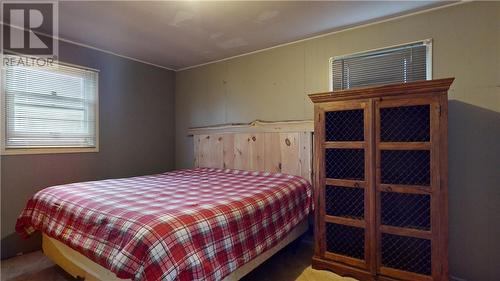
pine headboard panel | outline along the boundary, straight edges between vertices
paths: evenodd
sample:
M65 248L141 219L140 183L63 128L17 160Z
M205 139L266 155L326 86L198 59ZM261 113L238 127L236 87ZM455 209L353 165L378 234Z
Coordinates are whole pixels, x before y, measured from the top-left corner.
M269 122L257 120L248 124L228 124L206 127L189 128L189 133L194 137L194 157L195 167L230 168L235 169L280 172L301 176L311 182L312 176L312 149L313 121L291 121Z

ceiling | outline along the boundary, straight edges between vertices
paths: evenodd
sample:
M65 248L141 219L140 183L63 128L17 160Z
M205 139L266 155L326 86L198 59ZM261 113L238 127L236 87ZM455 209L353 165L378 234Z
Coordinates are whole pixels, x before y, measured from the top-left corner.
M341 2L289 1L264 2L242 1L233 2L221 1L93 1L59 1L59 37L138 60L177 70L234 56L302 39L316 35L425 9L448 3L437 1L345 1Z

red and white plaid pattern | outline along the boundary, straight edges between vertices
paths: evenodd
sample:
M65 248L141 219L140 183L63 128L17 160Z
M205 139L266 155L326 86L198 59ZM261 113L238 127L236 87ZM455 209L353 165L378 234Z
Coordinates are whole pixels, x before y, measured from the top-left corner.
M188 170L180 170L156 175L69 184L47 188L35 194L17 220L16 231L25 237L37 229L60 241L113 272L119 277L137 280L219 280L279 242L308 214L311 207L311 186L304 178L284 174L203 168Z

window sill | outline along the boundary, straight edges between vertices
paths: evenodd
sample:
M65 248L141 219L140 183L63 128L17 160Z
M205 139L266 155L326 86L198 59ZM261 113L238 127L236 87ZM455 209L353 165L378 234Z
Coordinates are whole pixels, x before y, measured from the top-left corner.
M99 147L52 147L50 148L2 148L1 155L19 155L42 154L50 154L71 153L92 153L99 152Z

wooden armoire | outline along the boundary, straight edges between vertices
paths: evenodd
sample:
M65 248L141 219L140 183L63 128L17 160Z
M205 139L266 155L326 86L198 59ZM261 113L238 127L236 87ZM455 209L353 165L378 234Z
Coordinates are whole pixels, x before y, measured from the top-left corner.
M315 249L312 266L316 269L328 269L341 275L363 280L448 280L448 254L447 143L447 92L454 78L337 91L309 95L314 104L315 118L314 168L315 172Z

